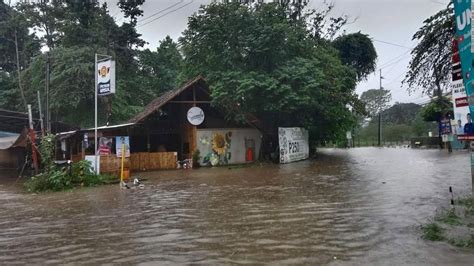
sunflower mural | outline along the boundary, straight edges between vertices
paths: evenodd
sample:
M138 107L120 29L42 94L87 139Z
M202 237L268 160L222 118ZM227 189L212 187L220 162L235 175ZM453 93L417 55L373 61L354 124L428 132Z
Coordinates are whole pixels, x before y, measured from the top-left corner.
M205 137L199 140L202 144L210 146L211 150L208 154L204 156L202 164L215 166L228 164L231 157L231 150L230 152L231 144L232 132L228 132L224 134L219 132L213 134L211 139Z

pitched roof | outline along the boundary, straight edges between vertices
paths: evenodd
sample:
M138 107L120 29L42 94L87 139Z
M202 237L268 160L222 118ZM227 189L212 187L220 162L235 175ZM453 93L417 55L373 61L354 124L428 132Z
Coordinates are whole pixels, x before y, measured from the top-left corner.
M166 92L159 97L150 102L144 109L144 110L129 120L128 119L128 123L138 123L157 110L187 89L200 82L206 82L202 76L199 76L189 81L182 86Z

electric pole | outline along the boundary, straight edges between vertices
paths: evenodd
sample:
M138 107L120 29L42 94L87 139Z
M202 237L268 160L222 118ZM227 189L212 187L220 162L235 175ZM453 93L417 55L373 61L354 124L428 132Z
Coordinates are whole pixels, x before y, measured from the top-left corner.
M49 106L49 95L50 75L50 65L49 52L46 52L46 56L45 75L45 91L46 97L45 106L46 126L46 130L49 134L51 131L51 120L50 122L51 116Z
M378 145L380 148L381 144L382 132L381 117L381 113L382 111L380 107L378 115ZM383 80L382 73L382 69L380 69L380 88L381 94L383 89L382 86L382 78Z

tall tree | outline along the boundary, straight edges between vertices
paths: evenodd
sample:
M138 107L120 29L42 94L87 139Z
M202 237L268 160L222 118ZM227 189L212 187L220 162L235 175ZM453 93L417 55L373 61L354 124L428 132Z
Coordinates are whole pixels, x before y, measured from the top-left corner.
M448 7L442 10L425 20L422 27L414 34L413 39L418 42L417 46L411 52L412 58L409 64L409 70L403 82L409 85L409 92L420 90L422 93L434 96L441 96L443 90L447 90L450 79L452 48L452 41L454 37L454 15L451 3Z
M339 37L334 40L333 45L339 52L343 63L349 65L355 69L357 74L358 80L364 80L371 73L375 71L376 65L377 54L374 46L368 35L363 34L359 32L357 33L343 35Z
M149 49L139 52L139 61L140 73L146 81L146 86L149 86L149 90L152 95L156 96L164 91L172 89L179 85L179 79L183 66L183 59L178 49L178 44L172 40L168 35L166 38L161 41L159 46L155 52L150 51Z
M39 52L39 42L35 35L29 32L31 25L27 18L15 8L9 6L0 1L0 85L0 95L2 99L0 102L0 108L17 109L25 111L27 102L25 94L24 83L21 78L21 71L28 66L31 57Z
M130 18L130 24L135 25L137 24L137 21L138 17L142 16L144 11L139 8L144 4L145 0L120 0L117 4L124 14L126 18Z
M52 1L39 1L35 2L23 1L18 4L18 8L22 14L30 20L32 29L39 33L41 37L42 45L46 46L50 49L54 49L57 45L62 32L60 28L66 20L66 5L65 1L54 0Z
M381 89L371 89L362 93L360 99L366 106L366 110L369 116L370 117L374 117L389 107L389 104L391 100L391 93L389 90Z
M345 105L356 105L357 99L354 93L357 77L354 67L343 65L336 49L331 46L329 40L323 42L314 38L304 19L299 20L288 15L286 6L272 3L256 5L251 7L237 3L214 4L204 7L196 14L189 18L188 26L180 41L185 60L185 73L187 77L202 74L207 77L211 87L214 105L239 106L239 110L254 113L261 117L272 115L276 124L283 125L304 126L310 129L313 140L333 139L344 133L354 123L354 118Z

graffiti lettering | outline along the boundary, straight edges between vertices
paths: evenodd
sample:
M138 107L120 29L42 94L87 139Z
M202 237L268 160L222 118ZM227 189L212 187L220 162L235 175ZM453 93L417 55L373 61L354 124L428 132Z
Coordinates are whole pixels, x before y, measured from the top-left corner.
M290 142L288 143L289 145L289 153L299 153L300 151L300 146L298 142Z

